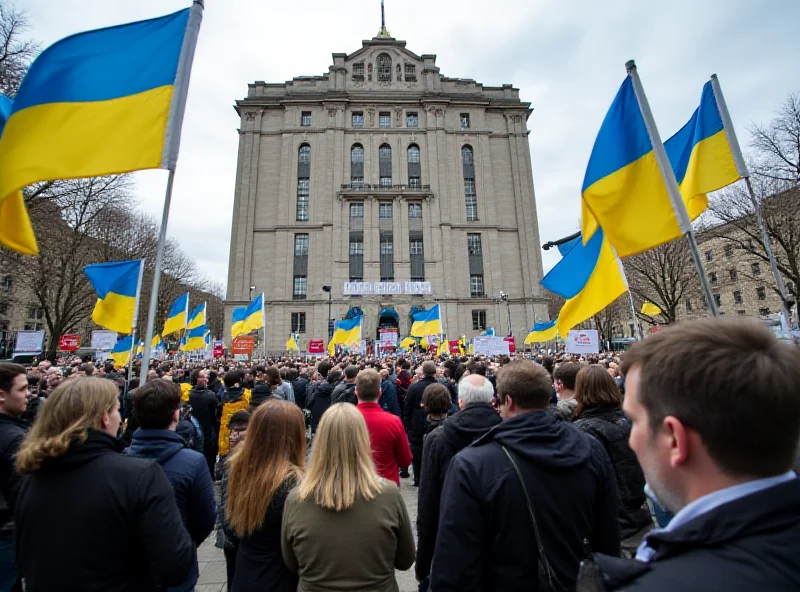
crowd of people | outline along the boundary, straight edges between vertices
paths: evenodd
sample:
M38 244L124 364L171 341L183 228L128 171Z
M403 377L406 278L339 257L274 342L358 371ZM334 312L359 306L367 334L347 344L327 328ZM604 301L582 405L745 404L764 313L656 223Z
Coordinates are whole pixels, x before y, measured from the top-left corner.
M794 471L800 428L800 351L779 342L763 325L742 319L710 319L675 325L634 344L624 355L459 357L438 360L429 355L374 358L348 355L311 361L273 358L251 366L229 360L199 362L157 361L127 377L112 365L70 359L31 367L0 363L0 591L103 590L194 590L199 576L197 547L212 534L226 561L229 591L398 591L395 571L413 567L421 591L770 590L800 590L800 571L793 553L800 540L800 484ZM417 488L416 533L399 487L403 479Z

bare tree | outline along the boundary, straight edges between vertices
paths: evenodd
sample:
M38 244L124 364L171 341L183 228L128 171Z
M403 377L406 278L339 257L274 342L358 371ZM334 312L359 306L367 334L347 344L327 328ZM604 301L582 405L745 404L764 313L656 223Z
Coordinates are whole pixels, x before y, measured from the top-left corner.
M627 293L617 299L595 315L593 318L595 327L602 342L606 343L610 343L614 336L614 327L618 325L624 325L629 318L627 300Z
M25 38L28 28L28 22L27 13L23 10L18 10L13 3L6 0L0 0L0 93L13 98L27 70L30 63L38 52L39 46L31 40Z
M751 144L755 151L756 162L753 167L754 175L795 186L800 182L800 94L791 94L770 123L766 125L758 124L752 124L748 127L752 137Z

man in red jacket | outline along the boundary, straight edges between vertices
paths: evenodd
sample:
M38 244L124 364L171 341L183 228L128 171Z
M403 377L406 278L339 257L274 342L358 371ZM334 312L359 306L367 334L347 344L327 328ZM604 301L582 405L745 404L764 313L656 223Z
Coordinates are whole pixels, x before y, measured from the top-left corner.
M382 410L378 402L381 394L380 384L381 380L377 371L373 369L365 369L358 373L356 380L356 393L358 400L357 407L364 418L369 432L372 452L378 474L385 479L393 481L399 486L399 467L407 467L411 462L412 456L409 444L402 422L397 416Z

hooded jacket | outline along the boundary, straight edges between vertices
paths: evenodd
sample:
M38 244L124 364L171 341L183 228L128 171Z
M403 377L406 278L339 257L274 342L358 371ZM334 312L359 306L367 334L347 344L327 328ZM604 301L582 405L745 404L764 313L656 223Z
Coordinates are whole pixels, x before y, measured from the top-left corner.
M25 477L15 507L16 543L19 564L29 592L57 590L91 592L140 592L157 590L156 584L176 587L188 577L195 560L195 545L183 525L172 488L162 469L152 461L122 456L118 441L103 432L91 431L83 444L75 444L61 457L48 459L38 471Z
M418 446L421 451L425 430L426 413L422 405L422 399L424 391L426 387L437 382L434 377L426 376L411 385L408 389L405 404L403 411L403 422L409 435L409 441L412 447Z
M616 484L610 462L600 443L547 411L532 411L503 422L454 457L448 469L441 498L441 509L431 576L431 589L437 592L478 590L489 591L538 590L538 552L526 502L518 477L501 447L506 448L515 459L529 492L546 557L563 587L574 590L579 565L585 555L584 542L586 538L592 550L618 556L620 549Z
M198 388L196 387L191 389L189 396L189 401L191 405L193 416L199 421L204 437L204 450L206 454L216 450L216 444L219 407L219 402L215 393L207 388Z
M342 402L348 402L353 404L357 404L357 399L355 393L355 389L356 387L355 382L346 382L344 380L335 386L331 398L331 404Z
M24 420L4 413L0 413L0 536L11 536L13 532L13 515L14 501L18 493L21 479L14 466L15 456L28 428L28 424Z
M242 387L230 387L225 390L222 399L222 410L218 440L218 452L219 456L224 456L228 454L229 450L229 441L230 431L228 424L233 414L238 411L247 411L250 403L250 397L247 390Z
M440 501L446 473L451 461L456 454L501 422L500 416L489 403L472 403L456 414L446 419L440 428L434 429L425 437L422 459L422 471L418 496L418 506L417 523L418 543L415 567L416 577L420 582L428 577L433 556L439 519Z
M307 403L312 415L312 428L315 432L322 416L331 404L331 400L334 389L334 385L326 379L313 385L312 391Z
M787 592L800 590L800 565L797 560L797 550L800 546L800 479L795 479L721 505L700 515L671 531L660 532L652 531L647 538L648 545L656 552L649 563L599 555L595 556L607 590L662 592L705 592L711 590L730 592Z

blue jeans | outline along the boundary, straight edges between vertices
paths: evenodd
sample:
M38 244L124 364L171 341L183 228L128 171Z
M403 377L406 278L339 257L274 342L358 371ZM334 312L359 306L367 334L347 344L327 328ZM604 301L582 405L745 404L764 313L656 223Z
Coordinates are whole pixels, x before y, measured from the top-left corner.
M16 584L19 577L19 572L16 565L14 537L0 537L0 592L11 592Z

